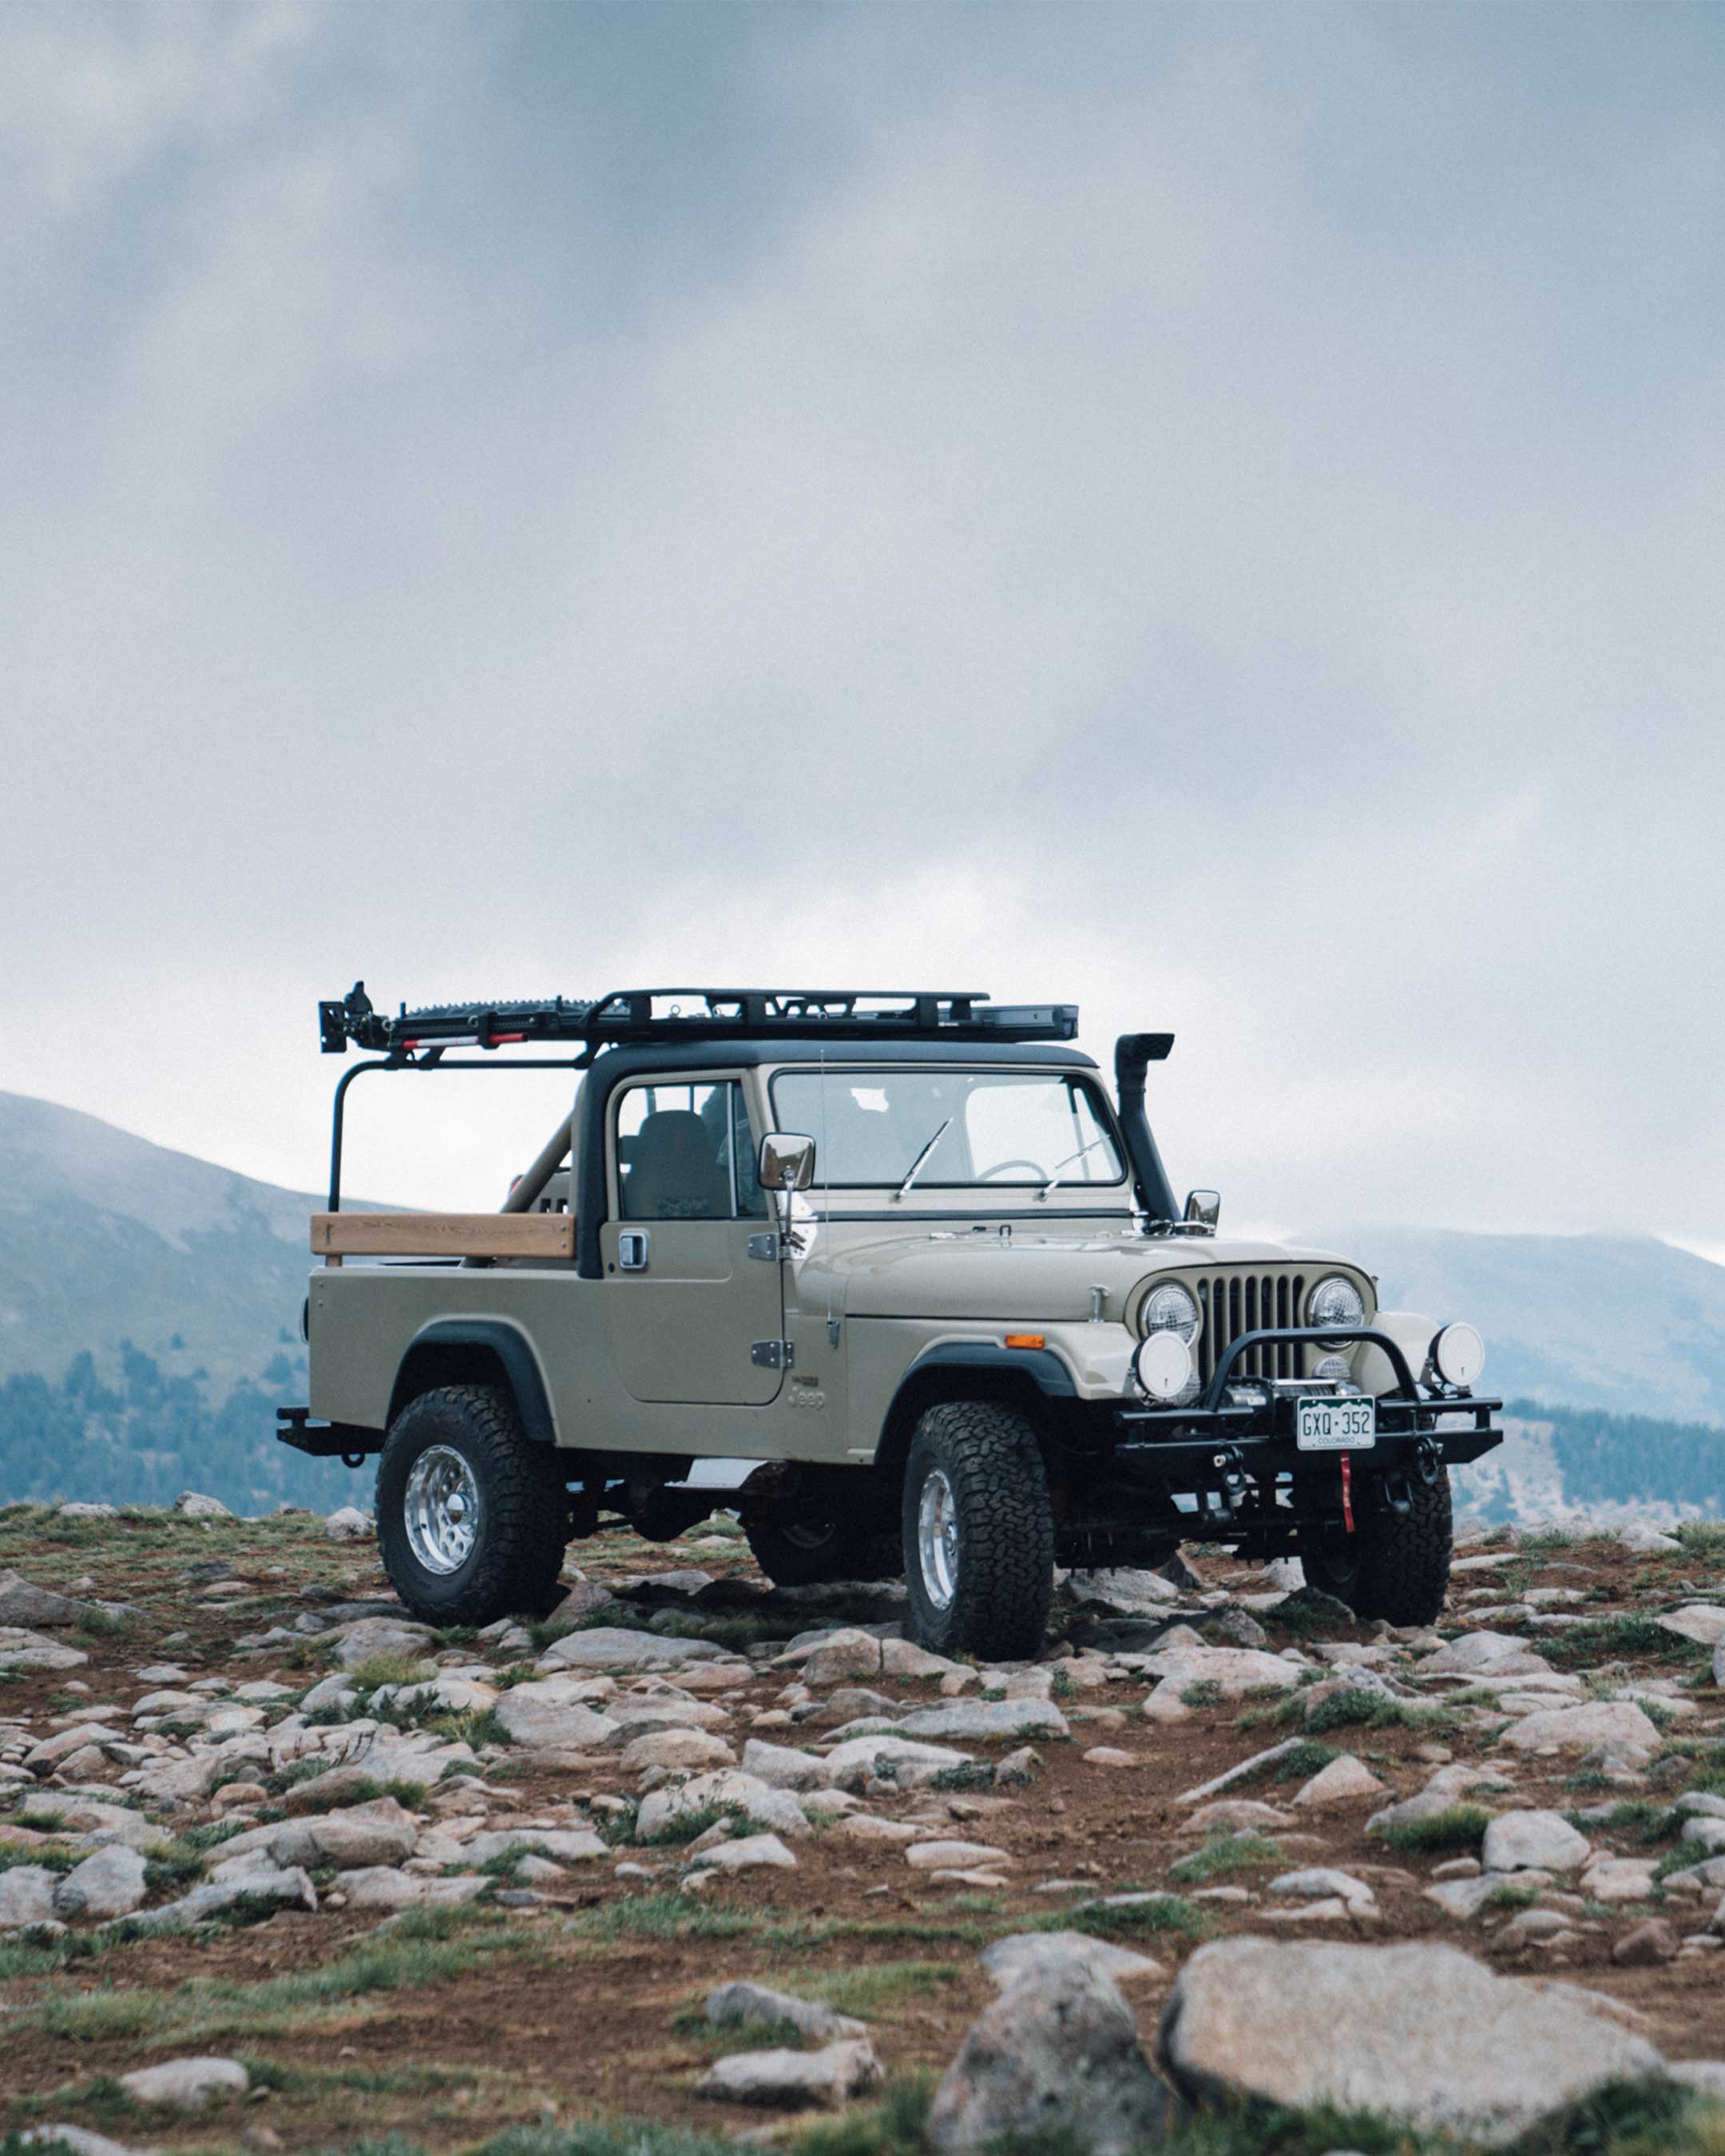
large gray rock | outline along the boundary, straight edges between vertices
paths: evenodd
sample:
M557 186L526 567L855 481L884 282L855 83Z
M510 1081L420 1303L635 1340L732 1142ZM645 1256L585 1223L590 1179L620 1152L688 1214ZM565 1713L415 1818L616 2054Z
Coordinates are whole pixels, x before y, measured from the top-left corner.
M237 2061L211 2057L193 2057L167 2061L126 2074L120 2078L120 2086L136 2102L188 2111L199 2111L224 2095L242 2095L250 2087L249 2071Z
M429 1652L434 1639L432 1629L403 1618L371 1616L357 1620L343 1628L336 1649L336 1661L342 1670L353 1670L369 1660L382 1657L418 1659Z
M657 1634L614 1627L596 1627L571 1633L552 1644L540 1657L537 1666L547 1672L576 1668L594 1670L662 1668L696 1661L734 1659L731 1650L708 1640L676 1639Z
M620 1724L590 1706L571 1698L557 1680L524 1683L502 1693L493 1712L513 1741L537 1748L580 1750L599 1750L620 1732Z
M1142 2051L1132 2014L1114 1984L1092 1965L1076 1956L1051 1959L1009 1984L973 2024L937 2091L926 2130L930 2147L941 2153L978 2151L1006 2135L1061 2134L1095 2156L1117 2156L1164 2137L1170 2099Z
M146 1897L146 1861L138 1851L116 1841L94 1852L59 1881L53 1894L54 1913L65 1922L82 1917L104 1919L127 1915L141 1906Z
M695 2093L703 2097L778 2108L839 2107L848 2098L862 2093L883 2078L880 2061L866 2038L837 2041L814 2052L782 2049L738 2053L718 2060L696 2084Z
M260 1835L272 1861L280 1866L326 1866L344 1870L400 1863L413 1854L421 1829L414 1818L394 1797L386 1796L352 1807L298 1817L236 1837L234 1843L223 1845L221 1854L238 1853Z
M1493 1819L1484 1834L1482 1859L1486 1871L1501 1873L1531 1869L1559 1872L1579 1870L1591 1854L1589 1841L1555 1810L1527 1810L1505 1812Z
M1067 1578L1066 1590L1075 1600L1126 1615L1153 1614L1180 1599L1181 1589L1157 1572L1126 1568L1073 1570Z
M1173 1681L1181 1691L1201 1684L1214 1686L1223 1699L1238 1699L1249 1691L1294 1690L1301 1680L1300 1666L1265 1651L1245 1648L1179 1645L1162 1649L1142 1659L1146 1674Z
M1507 1732L1504 1741L1517 1750L1589 1750L1601 1745L1646 1754L1656 1751L1662 1742L1659 1730L1640 1707L1630 1702L1598 1702L1537 1712L1526 1716Z
M154 1929L167 1929L193 1923L244 1903L267 1915L272 1908L298 1907L314 1912L318 1905L316 1890L307 1873L301 1868L277 1869L264 1860L252 1868L242 1868L233 1876L205 1881L179 1899L153 1909L137 1912L122 1921Z
M54 1916L53 1896L57 1876L44 1867L35 1866L15 1866L0 1871L0 1933L50 1920Z
M971 1764L969 1753L893 1734L859 1737L838 1744L826 1757L834 1787L860 1793L873 1779L889 1780L900 1789L923 1786L941 1774Z
M87 1605L26 1580L14 1569L0 1570L0 1627L25 1627L65 1625L81 1621Z
M911 1738L999 1741L1034 1736L1064 1736L1070 1733L1066 1717L1050 1700L1007 1699L999 1701L959 1700L946 1705L920 1709L905 1717L896 1725L898 1732Z
M1394 2115L1425 2131L1447 2131L1496 2146L1508 2142L1606 2081L1655 2073L1662 2063L1655 2048L1610 2018L1595 1994L1557 1983L1535 1989L1496 1975L1467 1955L1448 1947L1424 1944L1375 1947L1235 1938L1199 1948L1182 1970L1163 2018L1159 2055L1180 2091L1194 2102L1214 2105L1253 2098L1298 2110L1322 2105Z
M794 1748L775 1745L756 1738L747 1740L741 1764L743 1771L754 1775L771 1787L797 1792L827 1788L832 1785L833 1775L830 1761Z
M26 2147L43 2145L68 2148L76 2156L156 2156L154 2150L141 2150L114 2142L110 2138L72 2123L59 2123L32 2128L19 2135L20 2144Z
M1551 1665L1518 1636L1482 1629L1449 1641L1445 1646L1422 1658L1418 1666L1421 1676L1482 1676L1497 1677L1551 1673Z
M519 1853L532 1853L555 1859L561 1864L586 1861L604 1856L608 1847L600 1836L588 1829L502 1829L477 1834L463 1845L465 1861L480 1866L496 1857Z
M370 1517L355 1507L347 1506L338 1508L324 1520L325 1532L332 1539L341 1541L374 1540L376 1536L375 1526Z
M64 1645L27 1627L0 1625L0 1671L61 1671L85 1665L90 1658L85 1651Z
M981 1967L1002 1991L1027 1977L1036 1978L1076 1963L1115 1983L1160 1974L1160 1965L1151 1958L1082 1932L1059 1931L1011 1935L993 1942L979 1957Z
M643 1799L636 1819L636 1840L647 1845L665 1838L678 1822L709 1810L741 1812L756 1825L794 1837L806 1837L811 1830L809 1817L791 1792L770 1788L753 1776L737 1770L722 1768L694 1777L680 1785L654 1790Z
M1656 1621L1660 1628L1679 1637L1711 1649L1725 1639L1725 1603L1692 1603L1660 1616ZM3 1596L0 1596L0 1614L3 1614Z
M182 1517L194 1518L232 1518L236 1516L221 1501L206 1494L187 1491L180 1493L174 1501L173 1510Z
M743 2023L789 2024L804 2038L819 2044L861 2037L868 2034L865 2023L824 2006L749 1981L733 1981L717 1987L706 1997L704 2011L708 2023L722 2027Z

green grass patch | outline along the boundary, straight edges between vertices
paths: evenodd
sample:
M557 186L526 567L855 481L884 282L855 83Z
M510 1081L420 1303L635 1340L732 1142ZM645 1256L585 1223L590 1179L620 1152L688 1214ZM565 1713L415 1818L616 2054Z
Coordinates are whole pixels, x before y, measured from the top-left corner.
M146 1883L151 1893L176 1894L202 1880L206 1871L206 1860L202 1851L182 1840L165 1839L151 1846L146 1856Z
M409 1912L389 1929L318 1969L244 1984L207 1978L192 1979L170 1989L110 1986L74 1994L51 1994L16 2008L8 2022L9 2031L33 2030L60 2039L189 2046L239 2037L266 2037L303 2031L367 1996L424 1988L463 1974L489 1958L535 1957L543 1951L534 1939L487 1911L450 1908Z
M347 1683L364 1695L386 1685L413 1685L429 1681L436 1675L435 1664L413 1656L382 1654L367 1658L346 1674Z
M1196 1941L1209 1937L1213 1928L1210 1919L1193 1903L1179 1896L1158 1893L1152 1899L1124 1902L1094 1901L1051 1915L1026 1928L1039 1930L1076 1930L1110 1939L1127 1941L1145 1937L1173 1936Z
M1252 1832L1223 1833L1170 1866L1167 1876L1172 1883L1185 1886L1204 1885L1240 1871L1286 1861L1282 1851L1275 1840Z
M1540 1649L1553 1664L1597 1664L1614 1660L1650 1659L1677 1663L1706 1663L1711 1650L1662 1629L1652 1616L1635 1612L1621 1612L1562 1628L1541 1640Z
M1205 1708L1219 1706L1223 1703L1224 1695L1220 1685L1214 1680L1201 1680L1187 1686L1180 1694L1181 1702L1189 1708Z
M36 1867L62 1874L69 1871L82 1860L82 1855L56 1843L29 1847L0 1843L0 1872L15 1868Z
M1396 1727L1418 1730L1426 1733L1454 1732L1457 1726L1456 1717L1441 1707L1419 1705L1349 1686L1317 1702L1303 1717L1304 1728L1316 1735L1343 1727L1361 1727L1373 1730Z
M941 1791L974 1791L993 1787L994 1779L993 1769L973 1761L960 1765L941 1769L932 1779L930 1787Z
M1389 1846L1407 1854L1430 1855L1476 1851L1493 1815L1481 1806L1461 1803L1422 1818L1395 1822L1377 1830Z
M936 1995L963 1980L966 1971L957 1964L922 1960L905 1960L840 1967L798 1978L798 1992L836 2011L868 2019Z
M1564 1815L1570 1824L1591 1838L1596 1837L1602 1829L1611 1833L1626 1835L1644 1847L1673 1840L1681 1833L1684 1818L1669 1806L1637 1798L1616 1803L1603 1818L1596 1815L1586 1818L1579 1811L1568 1811Z
M727 1821L746 1825L748 1817L741 1806L733 1804L705 1805L672 1815L658 1832L645 1840L640 1846L666 1847L685 1845L716 1825Z

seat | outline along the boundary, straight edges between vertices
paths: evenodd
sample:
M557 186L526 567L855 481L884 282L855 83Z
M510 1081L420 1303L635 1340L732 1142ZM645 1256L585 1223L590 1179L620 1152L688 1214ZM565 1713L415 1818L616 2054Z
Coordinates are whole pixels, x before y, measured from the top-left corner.
M728 1219L732 1212L729 1168L715 1158L711 1134L699 1114L685 1110L666 1110L648 1115L634 1139L630 1172L623 1186L623 1211L629 1219Z

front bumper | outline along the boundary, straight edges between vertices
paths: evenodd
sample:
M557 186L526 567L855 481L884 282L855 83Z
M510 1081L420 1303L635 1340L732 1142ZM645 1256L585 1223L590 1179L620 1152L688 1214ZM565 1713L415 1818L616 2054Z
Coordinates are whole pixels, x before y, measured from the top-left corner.
M1237 1366L1255 1350L1285 1343L1338 1345L1335 1332L1310 1327L1266 1329L1241 1334L1230 1342L1204 1394L1186 1407L1126 1407L1117 1412L1117 1463L1187 1485L1236 1486L1246 1477L1261 1484L1282 1474L1309 1473L1339 1454L1300 1451L1295 1440L1295 1400L1327 1390L1321 1384L1296 1385L1235 1375ZM1370 1342L1387 1356L1398 1381L1393 1392L1378 1396L1376 1442L1353 1455L1360 1466L1391 1480L1413 1475L1430 1482L1442 1467L1468 1463L1502 1441L1503 1431L1492 1421L1502 1402L1420 1386L1400 1347L1389 1334L1374 1329L1348 1334L1347 1341ZM1248 1402L1231 1396L1248 1388L1256 1395Z

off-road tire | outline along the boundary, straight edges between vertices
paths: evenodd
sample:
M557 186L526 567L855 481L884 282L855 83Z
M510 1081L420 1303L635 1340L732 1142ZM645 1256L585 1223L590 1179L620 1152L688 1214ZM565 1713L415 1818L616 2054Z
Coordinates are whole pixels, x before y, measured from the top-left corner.
M917 1425L906 1461L901 1503L902 1549L914 1637L926 1650L947 1655L968 1653L987 1661L1027 1659L1040 1651L1052 1600L1055 1530L1045 1468L1034 1429L1023 1413L996 1402L970 1400L940 1404L927 1409ZM920 1550L920 1521L924 1488L936 1474L944 1476L952 1499L957 1552L956 1577L944 1607L931 1593Z
M902 1561L898 1535L848 1523L824 1516L795 1524L804 1529L800 1535L789 1522L767 1517L747 1518L743 1524L752 1553L761 1571L777 1586L796 1586L851 1580L869 1581L899 1577ZM820 1538L809 1539L811 1531Z
M1397 1626L1433 1624L1442 1609L1449 1581L1452 1547L1452 1506L1447 1470L1430 1485L1414 1481L1412 1509L1399 1517L1378 1499L1358 1517L1355 1535L1333 1534L1301 1551L1302 1564L1307 1583L1344 1602L1363 1621L1382 1619Z
M512 1395L504 1388L459 1384L422 1393L402 1409L391 1427L380 1459L376 1490L379 1546L386 1571L400 1599L417 1620L442 1627L482 1625L509 1614L542 1618L557 1604L569 1514L568 1497L557 1454L528 1438ZM473 1547L458 1570L440 1574L423 1565L411 1547L404 1513L408 1478L416 1459L432 1444L449 1447L467 1463L478 1491L477 1527Z

